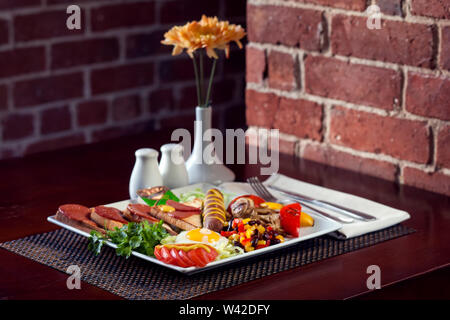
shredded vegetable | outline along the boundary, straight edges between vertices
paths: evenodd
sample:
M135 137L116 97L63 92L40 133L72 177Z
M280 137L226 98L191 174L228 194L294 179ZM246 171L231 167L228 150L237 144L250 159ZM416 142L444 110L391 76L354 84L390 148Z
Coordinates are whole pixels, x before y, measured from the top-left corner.
M180 194L179 198L181 202L190 202L197 198L199 198L203 200L205 199L205 195L206 193L200 188L195 188L197 189ZM235 195L221 191L224 197L224 202L226 206L235 196Z

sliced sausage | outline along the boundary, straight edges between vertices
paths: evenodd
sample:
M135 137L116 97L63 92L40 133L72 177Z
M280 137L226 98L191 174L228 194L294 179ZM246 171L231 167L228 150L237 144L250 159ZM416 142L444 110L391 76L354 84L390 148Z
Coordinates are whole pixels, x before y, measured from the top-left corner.
M127 208L131 213L148 220L154 222L159 222L159 220L150 215L151 210L150 206L143 204L129 204L127 207Z
M124 224L129 223L122 216L120 210L119 210L115 208L103 206L98 206L94 208L95 213L102 217L107 219L112 220L118 221Z
M64 204L66 205L61 205L58 209L59 212L63 214L69 218L74 220L79 221L89 220L90 213L90 209L84 206L76 204Z
M59 207L56 215L56 219L66 224L89 233L91 230L95 230L104 233L103 229L97 226L97 225L94 221L90 220L90 209L84 206L76 204L66 204Z

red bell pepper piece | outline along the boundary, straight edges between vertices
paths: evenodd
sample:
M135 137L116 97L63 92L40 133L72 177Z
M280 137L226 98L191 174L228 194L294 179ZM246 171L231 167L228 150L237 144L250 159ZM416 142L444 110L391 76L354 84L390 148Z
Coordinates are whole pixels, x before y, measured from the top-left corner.
M283 207L280 211L280 219L281 225L286 232L295 237L299 237L300 226L301 206L298 202L293 204L290 204Z
M228 238L232 235L237 233L237 232L233 230L234 231L221 231L221 236Z

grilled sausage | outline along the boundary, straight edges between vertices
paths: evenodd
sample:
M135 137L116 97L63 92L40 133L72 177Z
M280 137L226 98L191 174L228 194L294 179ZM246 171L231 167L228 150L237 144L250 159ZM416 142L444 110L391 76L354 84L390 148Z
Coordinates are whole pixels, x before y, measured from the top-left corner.
M218 232L222 230L223 226L227 224L226 211L224 205L223 194L219 190L214 188L209 190L206 194L205 198L203 214L203 227Z

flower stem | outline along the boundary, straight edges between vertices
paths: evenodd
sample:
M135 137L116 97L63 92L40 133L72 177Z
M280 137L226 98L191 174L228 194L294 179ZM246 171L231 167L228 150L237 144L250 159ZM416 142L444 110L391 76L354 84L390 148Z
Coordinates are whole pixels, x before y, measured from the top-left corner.
M211 93L212 84L216 67L217 61L217 59L212 59L214 60L212 68L210 77L209 82L206 99L205 101L205 105L206 107L209 103L209 101Z
M195 53L193 57L193 59L192 57L194 68L196 82L197 96L198 102L198 106L202 106L201 99L200 88L199 77Z
M204 92L203 94L204 86L204 75L203 58L203 50L200 50L200 58L199 56L200 62L200 97L203 98L204 98ZM206 104L206 101L203 102ZM206 105L205 106L206 108Z

